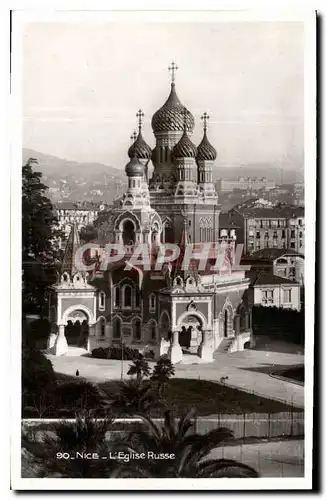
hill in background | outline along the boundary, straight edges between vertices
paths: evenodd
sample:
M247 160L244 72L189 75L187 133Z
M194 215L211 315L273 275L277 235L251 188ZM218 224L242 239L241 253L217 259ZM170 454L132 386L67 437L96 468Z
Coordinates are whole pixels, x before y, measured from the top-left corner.
M39 169L43 175L45 184L49 185L49 194L53 202L65 200L74 201L88 201L112 203L114 199L123 193L127 185L125 171L104 164L72 161L67 160L29 149L23 148L23 160L24 164L29 158L36 158L39 163ZM213 173L214 182L219 178L228 179L236 179L242 176L265 177L278 183L291 184L295 182L303 182L303 166L297 166L293 169L281 171L280 167L269 164L252 164L239 166L215 166ZM153 171L152 164L149 169L149 175Z

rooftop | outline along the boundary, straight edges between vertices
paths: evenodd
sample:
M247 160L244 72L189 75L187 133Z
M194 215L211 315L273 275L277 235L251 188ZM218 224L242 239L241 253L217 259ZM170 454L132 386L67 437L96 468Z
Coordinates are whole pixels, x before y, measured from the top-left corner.
M239 205L234 208L246 218L283 218L291 218L304 217L304 209L303 207L288 205L282 205L271 207L257 207L249 206Z
M282 256L287 255L291 255L304 257L302 256L304 255L292 249L269 248L264 248L253 253L245 259L250 260L272 261Z
M271 286L278 285L283 285L301 286L297 282L275 275L271 272L263 271L255 271L251 270L246 273L246 277L250 279L251 286L273 285Z

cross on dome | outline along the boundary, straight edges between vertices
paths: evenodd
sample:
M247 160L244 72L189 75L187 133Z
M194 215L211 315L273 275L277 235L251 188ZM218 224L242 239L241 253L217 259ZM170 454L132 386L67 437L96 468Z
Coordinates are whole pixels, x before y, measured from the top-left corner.
M137 137L137 134L135 130L134 130L130 137L131 142L134 143Z
M171 73L172 83L176 82L175 81L175 74L178 68L178 66L174 63L176 62L172 61L171 66L168 67L168 69Z
M201 120L203 120L203 126L205 132L207 129L207 121L208 121L210 117L207 113L208 112L204 112L202 116L201 115Z
M138 126L139 128L140 131L142 127L142 120L144 116L144 114L141 109L136 113L136 117L138 118L139 124Z

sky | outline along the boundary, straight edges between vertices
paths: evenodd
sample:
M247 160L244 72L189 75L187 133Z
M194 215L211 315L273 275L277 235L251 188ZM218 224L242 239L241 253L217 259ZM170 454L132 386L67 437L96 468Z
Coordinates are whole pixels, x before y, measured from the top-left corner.
M118 168L125 167L131 134L137 127L136 111L141 108L145 114L143 135L151 147L156 143L151 128L151 118L155 111L163 105L170 92L170 74L167 68L173 59L177 63L176 90L181 101L194 115L196 124L192 139L195 144L199 143L203 132L200 117L205 110L210 114L208 135L218 154L216 164L223 167L253 164L267 164L286 169L299 169L303 167L303 115L303 25L298 22L153 23L83 22L28 23L25 27L23 45L23 146L38 151L70 160L85 162L99 162Z

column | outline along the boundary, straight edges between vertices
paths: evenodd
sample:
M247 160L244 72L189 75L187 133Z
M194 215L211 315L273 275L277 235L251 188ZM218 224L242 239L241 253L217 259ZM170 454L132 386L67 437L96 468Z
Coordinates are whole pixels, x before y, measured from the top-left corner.
M57 338L58 332L57 333L58 328L56 324L52 324L51 327L51 331L48 338L47 344L47 348L50 349L54 347Z
M179 341L179 331L175 330L177 331L172 331L172 338L170 346L168 350L168 356L172 363L174 364L181 361L183 356L181 346L180 348Z
M235 324L235 334L236 336L239 335L240 331L240 315L238 314L236 315L235 316L235 320L234 318Z
M68 347L67 340L65 336L65 326L64 324L60 324L59 326L58 324L59 330L54 346L54 354L57 356L63 355L67 353L68 351Z
M210 346L209 338L211 334L211 330L204 330L203 332L202 341L198 349L198 356L208 362L214 361L213 360L213 349L211 344Z
M91 353L93 349L94 349L97 347L96 336L96 325L94 322L93 324L89 324L89 334L87 344L87 351Z

